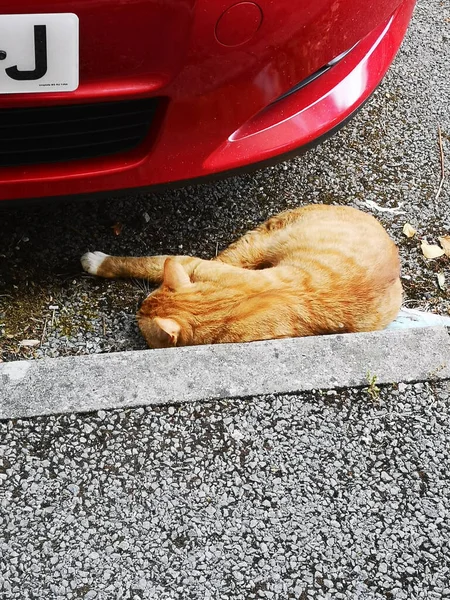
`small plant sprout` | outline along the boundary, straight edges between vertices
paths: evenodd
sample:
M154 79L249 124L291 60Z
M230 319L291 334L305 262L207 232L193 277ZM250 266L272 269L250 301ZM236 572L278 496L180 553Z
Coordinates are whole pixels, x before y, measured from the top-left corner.
M367 380L368 384L367 393L373 401L374 401L378 400L380 391L380 389L376 384L377 380L377 376L371 374L369 370L366 375Z

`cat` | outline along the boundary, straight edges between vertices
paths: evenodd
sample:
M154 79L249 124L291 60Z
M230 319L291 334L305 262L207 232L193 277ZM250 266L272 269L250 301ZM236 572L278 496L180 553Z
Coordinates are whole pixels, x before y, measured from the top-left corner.
M142 278L161 285L145 299L137 315L139 328L151 348L234 342L245 342L279 338L368 331L384 329L398 315L402 300L398 249L380 223L371 215L350 207L309 205L280 213L240 238L211 261L188 256L117 257L98 252L87 252L81 259L83 268L89 273L108 278Z

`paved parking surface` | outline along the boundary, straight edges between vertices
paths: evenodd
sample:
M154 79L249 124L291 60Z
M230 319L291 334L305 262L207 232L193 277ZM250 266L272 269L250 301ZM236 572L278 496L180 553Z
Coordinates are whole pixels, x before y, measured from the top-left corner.
M450 598L450 522L448 473L450 469L449 383L390 386L382 390L345 390L162 407L38 418L0 424L1 509L0 597L27 600L115 599L178 600L233 599L426 600Z

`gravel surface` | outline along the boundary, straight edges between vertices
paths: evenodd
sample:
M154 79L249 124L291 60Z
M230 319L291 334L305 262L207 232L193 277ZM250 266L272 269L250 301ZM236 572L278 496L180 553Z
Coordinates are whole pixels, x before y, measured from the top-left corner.
M238 599L426 600L450 598L450 484L450 434L449 381L438 384L399 385L382 389L333 391L196 404L11 421L0 424L0 598L23 600L120 599L175 600Z
M450 186L447 178L439 199L435 199L441 176L437 127L441 123L447 172L450 173L449 44L450 5L440 0L419 0L415 15L405 42L390 72L372 99L346 128L330 140L305 155L252 175L237 177L215 184L185 188L177 191L92 202L61 201L57 203L0 208L0 360L144 348L134 320L134 312L146 293L137 283L99 281L82 274L78 258L88 249L118 254L184 253L210 257L248 229L281 210L312 202L347 204L367 210L380 218L400 247L407 305L447 314L450 307L447 291L439 289L436 275L441 272L450 280L448 257L427 262L422 256L418 239L407 240L401 233L403 224L409 220L429 242L436 242L438 235L450 234ZM20 346L20 341L37 339L35 347Z

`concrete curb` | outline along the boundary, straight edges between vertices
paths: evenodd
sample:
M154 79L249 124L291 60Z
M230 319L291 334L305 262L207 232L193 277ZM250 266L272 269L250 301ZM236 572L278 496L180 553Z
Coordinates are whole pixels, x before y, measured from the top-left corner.
M293 393L305 390L368 385L367 374L376 375L378 383L388 383L450 378L450 338L448 330L442 326L418 329L265 341L248 344L236 344L128 352L15 362L0 364L0 418L4 419L70 412L86 412L117 407L173 403L277 393Z

